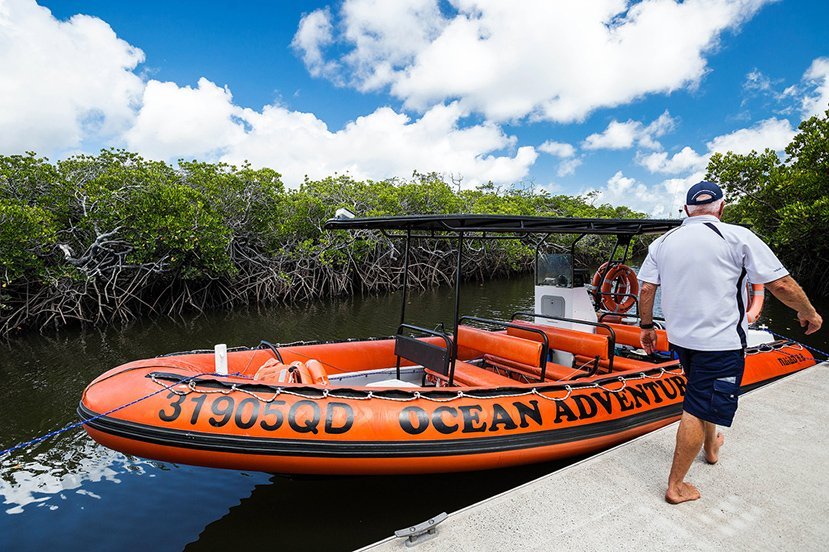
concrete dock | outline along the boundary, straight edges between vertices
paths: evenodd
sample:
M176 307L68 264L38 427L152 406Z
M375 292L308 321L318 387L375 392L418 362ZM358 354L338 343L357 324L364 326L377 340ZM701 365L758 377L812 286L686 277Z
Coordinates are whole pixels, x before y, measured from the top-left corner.
M663 499L675 441L676 423L452 514L438 526L435 536L407 549L404 539L392 537L362 549L370 552L414 550L422 551L602 550L827 550L829 541L829 363L822 363L742 396L733 428L724 428L725 440L718 465L708 466L700 456L686 478L701 490L702 499L671 507Z

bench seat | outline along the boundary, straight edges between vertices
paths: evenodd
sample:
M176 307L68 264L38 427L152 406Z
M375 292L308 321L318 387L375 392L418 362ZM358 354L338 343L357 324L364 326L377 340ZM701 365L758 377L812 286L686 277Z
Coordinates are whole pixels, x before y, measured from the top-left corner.
M473 387L490 387L509 386L516 385L518 382L510 378L460 360L456 360L455 365L454 380L455 384Z
M670 360L660 363L656 363L623 357L617 355L614 359L613 372L619 372L633 370L644 370L663 367L666 368L677 365L678 360ZM605 370L609 367L607 361L600 361L599 366ZM585 362L591 360L584 357L576 356L576 362Z

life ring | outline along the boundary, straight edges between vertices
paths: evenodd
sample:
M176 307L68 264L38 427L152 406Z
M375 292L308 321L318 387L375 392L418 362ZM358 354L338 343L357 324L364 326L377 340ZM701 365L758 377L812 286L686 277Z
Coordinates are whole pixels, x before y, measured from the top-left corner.
M305 364L305 365L312 379L311 383L321 385L328 385L329 382L327 372L321 362L315 359L309 359Z
M616 313L624 313L631 309L636 302L636 297L639 291L639 285L635 272L629 267L621 263L612 264L609 268L607 261L598 269L593 278L592 283L593 287L597 289L601 286L601 293L599 301L600 306L609 311Z
M295 383L310 384L314 382L310 372L304 363L300 361L293 361L290 366L289 369L291 373L291 381Z
M762 284L747 284L747 300L746 315L749 324L754 323L758 318L762 310L765 296L764 285Z

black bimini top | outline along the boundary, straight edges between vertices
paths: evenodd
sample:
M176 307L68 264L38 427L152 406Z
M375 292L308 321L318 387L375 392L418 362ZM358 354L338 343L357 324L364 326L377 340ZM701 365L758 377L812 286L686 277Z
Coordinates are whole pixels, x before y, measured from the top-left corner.
M323 226L328 229L359 230L379 230L385 233L391 232L432 233L438 232L461 233L510 234L590 234L613 235L635 235L657 233L663 233L680 225L682 221L677 219L612 219L590 218L566 218L511 215L451 214L449 215L419 215L353 218L342 217L329 219Z

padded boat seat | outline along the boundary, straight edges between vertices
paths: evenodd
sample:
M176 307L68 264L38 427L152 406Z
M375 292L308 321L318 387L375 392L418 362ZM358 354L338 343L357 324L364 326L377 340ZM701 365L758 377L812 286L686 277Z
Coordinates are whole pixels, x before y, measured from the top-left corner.
M548 335L550 349L562 350L573 354L593 358L597 357L601 360L609 360L610 350L609 336L582 331L548 325L542 325L516 320L514 324L544 331ZM538 341L542 338L535 333L511 327L506 329L509 335L529 340Z
M541 377L541 368L536 366L532 366L514 362L491 355L483 355L486 362L505 369L514 371L533 379L537 379ZM589 372L550 362L546 362L545 381L557 381L587 376Z
M455 384L476 387L487 387L512 386L520 383L510 378L493 372L466 362L456 360L455 366L454 379Z
M616 338L616 344L624 345L641 348L640 333L639 327L622 324L608 324L614 331ZM658 329L656 331L657 337L656 350L661 351L669 351L669 345L666 331ZM598 326L597 331L598 334L607 335L608 331L604 328Z
M539 335L537 341L517 337L503 333L486 331L462 325L458 329L457 334L458 346L475 351L482 355L489 354L532 366L540 366L543 348Z
M548 363L547 367L546 380L563 381L571 380L573 379L586 377L590 374L586 371L553 363Z
M633 370L643 370L662 367L666 368L677 365L677 360L671 360L660 363L656 363L623 357L617 355L614 359L613 372L617 372ZM576 362L586 362L591 359L584 357L576 356ZM608 367L607 361L600 361L600 366L604 368Z

